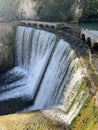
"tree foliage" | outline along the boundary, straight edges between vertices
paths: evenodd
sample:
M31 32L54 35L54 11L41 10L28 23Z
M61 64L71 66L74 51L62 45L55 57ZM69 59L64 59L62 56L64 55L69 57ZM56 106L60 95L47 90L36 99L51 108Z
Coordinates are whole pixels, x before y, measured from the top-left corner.
M72 9L73 5L78 1L76 0L34 0L36 4L35 5L37 10L37 14L39 18L39 20L46 21L61 21L59 22L72 21L74 18L74 11L72 11ZM80 0L80 5L83 10L83 14L81 20L84 20L82 21L92 18L98 18L98 0Z
M37 12L40 20L47 21L45 20L50 21L69 21L73 19L73 13L71 12L71 8L73 4L74 0L62 0L64 1L58 0L34 0L36 3L36 8L38 9Z
M85 19L94 18L98 18L98 0L81 0L82 5L83 9L83 17L81 18Z

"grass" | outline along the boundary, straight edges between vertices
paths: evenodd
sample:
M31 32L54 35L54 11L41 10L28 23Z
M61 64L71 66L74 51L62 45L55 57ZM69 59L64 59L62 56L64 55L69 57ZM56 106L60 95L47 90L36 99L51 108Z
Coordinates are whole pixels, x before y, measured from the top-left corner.
M78 115L78 117L72 122L71 126L72 130L98 130L98 109L95 104L94 98L90 95L84 106Z

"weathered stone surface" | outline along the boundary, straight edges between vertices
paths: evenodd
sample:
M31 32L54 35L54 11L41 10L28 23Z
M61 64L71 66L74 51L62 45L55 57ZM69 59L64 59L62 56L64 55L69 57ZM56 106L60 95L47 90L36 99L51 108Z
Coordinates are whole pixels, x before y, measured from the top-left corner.
M14 54L12 49L10 49L10 47L7 42L7 36L8 32L12 31L11 30L11 24L5 23L0 23L0 72L5 71L7 69L12 67L14 63Z
M84 36L86 42L89 42L87 41L91 42L91 47L98 46L98 31L86 29L82 29L81 32L81 38Z

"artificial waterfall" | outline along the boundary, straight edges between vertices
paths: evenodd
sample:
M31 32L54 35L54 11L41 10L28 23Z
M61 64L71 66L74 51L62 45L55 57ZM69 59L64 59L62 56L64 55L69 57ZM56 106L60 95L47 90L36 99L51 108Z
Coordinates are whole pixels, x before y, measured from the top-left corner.
M54 108L58 106L62 106L64 107L63 111L65 112L65 116L61 116L65 121L66 122L70 124L70 123L78 113L87 97L87 95L85 91L80 91L83 80L83 78L85 75L85 69L81 67L79 63L79 59L76 56L74 51L71 47L70 44L62 39L58 39L55 34L47 32L42 30L26 27L19 26L17 30L16 43L16 60L15 67L7 72L8 73L3 74L0 77L0 115L18 112L29 111L44 109Z

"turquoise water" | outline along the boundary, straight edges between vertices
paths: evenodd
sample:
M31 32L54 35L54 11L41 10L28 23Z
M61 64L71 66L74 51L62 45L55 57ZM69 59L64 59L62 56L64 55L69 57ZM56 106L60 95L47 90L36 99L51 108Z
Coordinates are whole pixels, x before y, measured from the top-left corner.
M82 27L94 30L98 30L98 22L90 22L88 23L79 23L78 25Z

